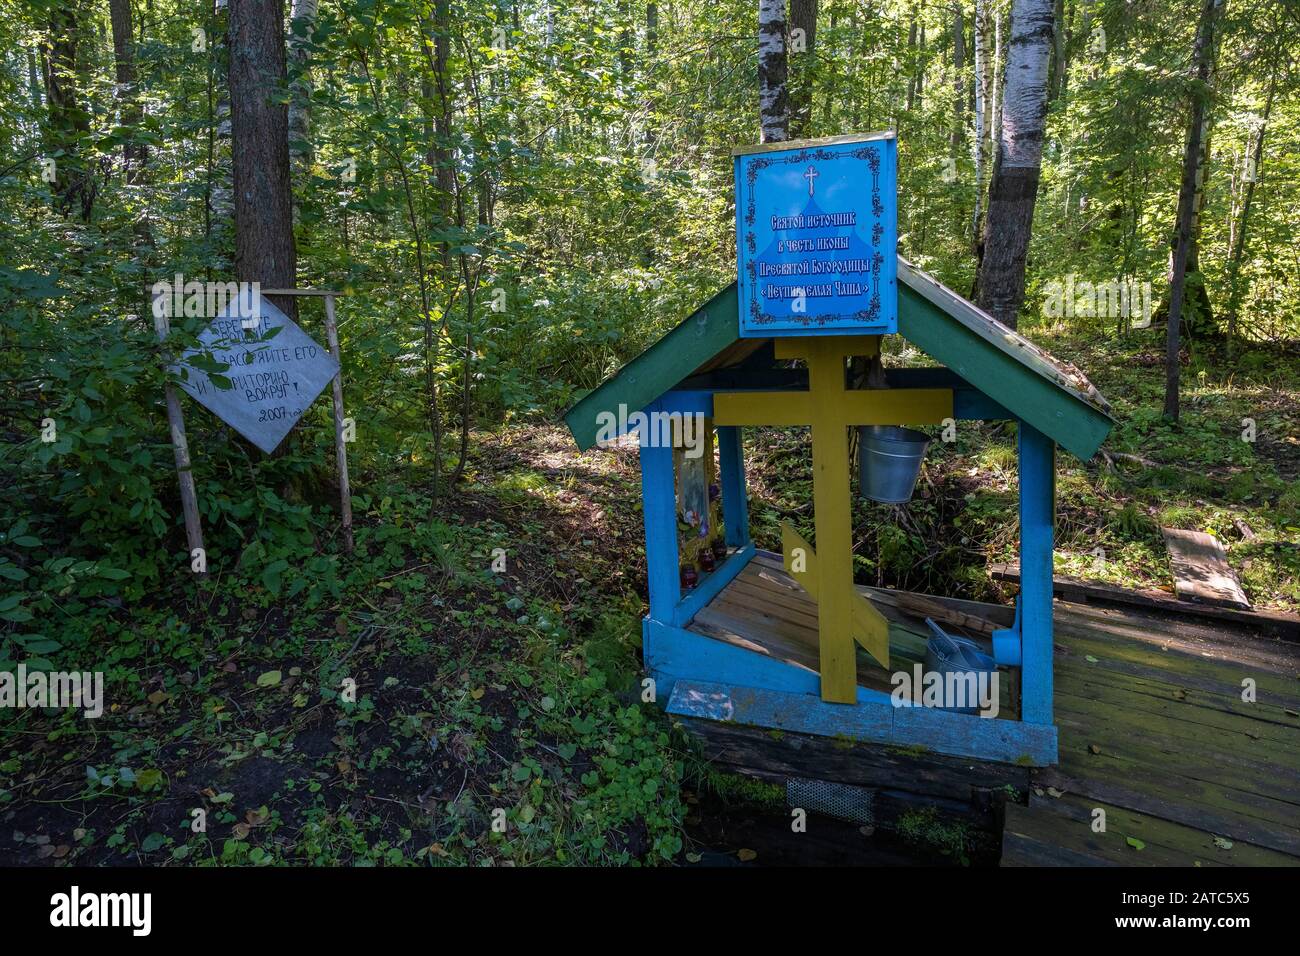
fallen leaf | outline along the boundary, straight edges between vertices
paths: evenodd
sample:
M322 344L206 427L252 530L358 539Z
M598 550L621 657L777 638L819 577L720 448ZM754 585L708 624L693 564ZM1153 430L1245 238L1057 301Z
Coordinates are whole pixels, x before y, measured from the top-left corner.
M346 618L340 615L335 621L334 628L337 634L345 637L348 631L348 626Z
M237 823L232 828L232 834L236 839L243 840L249 835L251 828L247 823Z
M56 858L63 858L69 853L71 849L69 845L63 844L55 848L53 855Z
M480 687L475 689L471 691L471 697L475 700L479 700L484 696L485 692L484 688Z
M1101 753L1101 749L1099 745L1094 744L1090 744L1088 748L1089 752L1095 755L1099 755Z
M272 687L278 685L281 680L281 671L277 670L271 670L264 673L257 678L256 684L260 687Z
M1145 844L1142 840L1131 836L1126 838L1126 843L1130 846L1139 851L1143 850L1145 848Z
M348 773L351 769L351 765L349 761L344 759L338 761L336 765L338 770L342 773Z
M1099 663L1099 659L1092 655L1086 655L1085 660L1090 663Z
M737 856L740 861L745 862L749 862L756 859L758 855L756 851L747 848L743 848L738 851Z
M440 843L433 843L429 848L429 852L434 855L445 858L450 855L443 847Z
M254 810L251 809L246 812L245 819L252 826L259 826L265 823L270 817L270 812L268 807L265 805Z
M1234 845L1232 841L1224 837L1216 836L1214 839L1214 844L1217 848L1225 850L1231 849Z
M1064 792L1054 787L1049 786L1047 789L1047 793L1053 798L1059 798L1063 796Z
M157 705L161 704L170 699L171 695L164 691L159 690L147 696L147 700L152 704Z
M81 841L85 836L88 831L84 828L75 828L73 834L74 840Z
M685 856L688 863L699 863L702 859L702 854L689 852Z

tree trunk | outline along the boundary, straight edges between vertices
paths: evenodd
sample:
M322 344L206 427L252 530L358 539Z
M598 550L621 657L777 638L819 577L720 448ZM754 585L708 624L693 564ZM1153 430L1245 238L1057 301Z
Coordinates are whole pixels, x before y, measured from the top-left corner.
M1179 417L1180 325L1184 300L1184 286L1192 244L1197 194L1201 187L1198 182L1208 119L1209 80L1212 71L1215 20L1225 0L1204 0L1201 11L1194 55L1197 85L1193 90L1179 197L1166 343L1166 388L1164 406L1164 416L1176 421Z
M209 41L208 95L210 114L209 118L207 219L205 231L210 247L219 251L218 272L226 272L228 268L234 215L233 164L231 147L232 133L229 74L230 55L229 12L226 0L214 0Z
M1053 103L1064 90L1064 80L1067 67L1065 0L1055 0L1054 16L1055 31L1048 96L1048 104Z
M309 70L310 56L308 45L318 11L318 0L293 0L289 44L289 62L294 78L290 88L292 96L288 110L288 132L292 174L295 179L304 179L311 165L314 151L310 142L310 99L312 88Z
M269 287L293 288L296 280L296 253L293 234L286 105L272 102L272 97L284 90L286 74L283 10L280 0L231 0L229 7L229 80L232 120L235 241L234 275L238 281L259 282ZM271 301L294 320L297 314L293 297L280 297Z
M1234 229L1229 257L1229 272L1228 277L1229 299L1227 310L1227 335L1230 355L1235 346L1238 311L1243 292L1239 278L1240 267L1246 251L1248 223L1253 200L1253 194L1262 163L1265 135L1270 117L1277 85L1279 65L1275 60L1271 77L1264 110L1250 157L1250 174L1245 183L1242 206Z
M975 204L971 224L971 246L977 255L981 233L983 188L988 147L987 139L990 128L991 109L990 92L990 78L993 73L989 64L990 0L976 0L974 27L974 55L975 93L973 157L975 170Z
M1046 76L1053 35L1052 0L1012 0L1010 36L996 166L990 188L985 245L979 276L979 305L1003 323L1015 329L1024 293L1026 262L1040 173L1046 103Z
M790 97L790 137L796 139L810 136L812 101L812 85L818 0L790 0L790 29L792 38L797 30L802 30L803 48L792 61L799 66Z
M960 148L964 133L964 119L965 83L964 79L965 59L964 19L960 4L955 2L952 6L952 45L953 89L954 93L952 126L950 137L954 160Z
M134 41L130 0L110 0L110 12L115 62L116 93L119 103L121 125L128 130L128 138L123 146L125 180L128 185L138 185L148 157L147 146L137 140L142 114L139 104L134 57Z
M658 30L658 8L656 2L648 2L646 6L645 21L645 55L642 69L644 82L649 88L656 69ZM651 93L647 93L644 105L646 120L644 140L652 148L657 139L657 131L655 119L656 97Z
M906 109L909 113L914 109L917 86L916 66L918 38L918 13L917 8L914 4L910 9L907 45L908 59L908 78L906 92Z
M42 68L48 113L47 156L55 162L55 180L53 186L60 212L66 214L75 211L83 221L89 221L96 193L96 185L89 165L82 155L82 140L90 133L89 115L80 100L78 87L79 69L78 54L83 32L81 13L75 2L53 4L49 10L48 33L42 42Z
M763 143L785 141L789 139L789 116L787 83L786 28L785 0L759 0L759 53L758 68L761 139Z

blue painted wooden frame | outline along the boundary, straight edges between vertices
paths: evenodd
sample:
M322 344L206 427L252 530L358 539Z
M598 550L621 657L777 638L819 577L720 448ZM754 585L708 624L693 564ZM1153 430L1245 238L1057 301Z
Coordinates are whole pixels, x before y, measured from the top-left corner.
M717 596L742 570L755 555L755 549L752 544L728 556L721 565L712 572L705 574L697 586L681 597L672 614L671 623L678 626L685 626L700 610Z
M816 672L676 626L646 617L642 623L643 654L647 668L655 681L657 695L667 699L677 681L685 680L709 682L725 680L741 686L787 692L796 695L810 695L820 699L820 677ZM890 695L878 690L858 687L858 700L890 704Z
M1022 420L1018 433L1021 543L1021 579L1017 610L1021 641L1021 720L1027 723L1052 725L1053 721L1053 573L1055 486L1055 442Z
M827 703L812 694L683 678L672 683L667 710L671 714L905 747L921 747L938 753L1033 766L1049 765L1057 760L1057 729L1053 726L969 715L927 707L899 706L888 700L862 699L854 706Z
M710 716L700 699L744 701L730 719L820 735L844 735L865 741L926 746L940 752L983 759L1046 765L1057 761L1057 730L1053 725L1052 618L1055 476L1055 442L1021 420L1018 435L1021 590L1012 627L993 632L995 655L1000 664L1022 667L1020 721L986 719L929 708L899 707L882 691L859 687L856 706L826 704L820 700L820 678L812 671L687 630L688 623L739 574L756 553L749 532L741 428L727 426L718 428L725 534L733 553L687 595L681 591L676 519L676 487L672 449L643 440L640 448L650 611L643 623L643 654L658 693L671 698L670 712ZM701 390L671 390L643 411L712 415L712 392ZM956 418L999 418L1002 408L976 392L955 407ZM682 682L694 704L677 700L676 690Z
M717 427L722 501L726 544L731 548L741 549L750 544L750 533L748 515L748 506L743 454L743 434L740 426L720 426Z
M639 452L642 482L642 500L645 535L650 618L670 622L681 597L678 541L676 525L676 493L672 448L643 442ZM656 401L646 410L658 410Z

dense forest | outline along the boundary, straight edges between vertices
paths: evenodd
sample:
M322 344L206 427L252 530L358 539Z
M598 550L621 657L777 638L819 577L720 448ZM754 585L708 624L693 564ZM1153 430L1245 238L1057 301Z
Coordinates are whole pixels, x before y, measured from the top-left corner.
M564 411L736 276L732 148L761 142L893 129L898 143L899 254L1087 373L1111 402L1117 426L1098 461L1061 463L1057 562L1065 571L1120 584L1162 586L1161 525L1213 531L1257 607L1300 606L1300 338L1300 4L1290 0L862 0L420 0L0 0L0 666L104 671L110 712L93 735L73 719L20 710L0 720L0 857L98 862L664 862L680 858L699 792L765 799L694 764L653 708L639 706L636 649L645 594L635 447L578 453L558 422ZM344 548L328 392L269 455L181 395L205 553L197 566L188 547L167 415L168 361L209 319L177 315L160 343L149 290L174 277L336 291L356 548ZM998 427L977 426L928 462L923 497L898 509L857 502L854 547L859 582L989 599L1001 594L985 568L1015 548L1014 450ZM797 429L764 429L752 441L755 537L777 548L780 518L810 521L808 456ZM321 299L273 297L318 343L326 340ZM889 363L921 363L914 350L891 346ZM207 808L207 831L190 827L193 807ZM506 808L510 829L492 829L495 808Z

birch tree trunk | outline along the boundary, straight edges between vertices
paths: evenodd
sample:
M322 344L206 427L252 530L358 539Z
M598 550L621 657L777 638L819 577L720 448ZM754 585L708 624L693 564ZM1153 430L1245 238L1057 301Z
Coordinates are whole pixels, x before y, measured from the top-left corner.
M990 78L993 73L989 65L990 0L976 0L975 17L973 26L974 42L974 55L975 93L973 157L975 173L975 203L971 226L971 241L973 249L977 249L981 234L983 189L988 148L987 139L990 128L991 108L990 95L991 87Z
M1248 223L1253 200L1254 191L1263 159L1264 139L1273 106L1277 83L1279 63L1274 62L1266 102L1252 152L1248 153L1249 163L1241 209L1233 231L1230 245L1228 282L1229 298L1227 309L1227 332L1229 353L1232 354L1235 344L1239 304L1244 291L1239 278L1240 267L1246 250Z
M759 0L758 23L759 55L758 68L761 139L762 143L786 141L789 137L789 102L787 86L788 67L786 49L786 19L785 0Z
M1165 369L1166 381L1164 412L1166 417L1176 421L1179 416L1179 378L1180 328L1188 263L1192 250L1197 198L1201 191L1201 168L1208 122L1209 79L1212 71L1215 21L1225 0L1203 0L1196 40L1194 59L1197 84L1193 89L1179 198L1168 314Z
M232 131L229 79L229 12L226 0L214 0L210 22L208 82L209 121L207 202L205 232L211 246L219 251L225 266L229 266L230 238L234 215L233 178L231 149Z
M232 124L235 237L235 274L237 281L256 281L270 287L293 288L296 280L296 250L294 245L288 145L287 106L271 99L285 84L286 68L283 11L280 0L231 0L229 7L229 80ZM296 307L293 297L269 298L289 316L296 319Z
M1005 85L995 173L990 189L985 246L979 277L979 305L1003 323L1015 329L1024 293L1026 260L1040 175L1046 105L1046 80L1053 35L1053 0L1013 0Z
M917 7L913 5L910 11L907 46L909 59L909 73L906 97L906 109L909 113L913 110L917 88L916 70L914 64L917 41Z
M964 117L965 83L964 77L965 61L964 23L961 5L955 2L952 6L952 26L951 37L952 41L953 91L954 96L952 126L950 137L954 160L961 145L964 131Z

